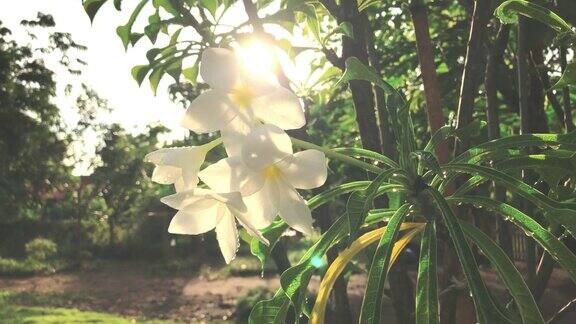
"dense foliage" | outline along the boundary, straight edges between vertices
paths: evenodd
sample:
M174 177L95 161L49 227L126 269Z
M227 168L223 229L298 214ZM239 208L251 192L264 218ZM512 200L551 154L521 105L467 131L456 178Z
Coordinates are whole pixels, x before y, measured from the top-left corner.
M576 258L560 239L574 232L575 213L573 173L574 135L537 134L551 131L568 132L574 130L570 87L574 80L574 63L567 63L575 37L569 1L536 4L521 0L468 2L442 1L430 3L414 0L408 5L391 1L333 1L241 2L248 21L221 29L227 12L239 12L235 2L151 1L155 11L141 34L132 27L149 1L143 0L134 10L128 23L116 29L125 47L135 44L145 35L154 46L146 55L149 63L133 67L133 77L141 84L147 75L154 92L165 73L174 78L178 92L181 75L196 86L201 52L207 47L249 44L255 37L295 60L304 52L315 53L310 65L318 80L311 84L292 84L279 66L275 72L279 82L304 96L311 119L309 130L322 144L351 146L352 141L342 142L357 130L363 148L333 150L305 142L310 137L302 132L293 134L296 147L320 149L329 158L353 165L376 175L369 181L344 182L308 199L312 210L350 192L346 206L335 207L344 213L330 222L327 210L316 213L323 235L297 264L285 270L281 277L282 287L271 300L261 302L252 311L250 322L283 322L306 314L312 323L323 323L329 293L348 262L371 243L380 240L367 266L368 281L360 315L360 323L380 323L380 306L389 269L408 242L422 232L416 288L412 288L407 276L396 276L390 286L398 321L423 323L447 322L471 320L465 310L457 311L454 303L467 297L450 289L449 277L465 277L478 321L482 323L524 322L531 323L545 322L533 297L540 298L555 261L571 274ZM500 307L480 276L474 254L483 253L505 283L516 306ZM528 243L526 283L511 261L509 220L541 246ZM320 264L317 259L328 253L328 266L311 312L305 304L309 280ZM261 231L273 245L288 226L280 220ZM336 292L337 319L348 320L345 289ZM263 261L271 248L252 238L251 251ZM311 37L314 46L298 47L289 36L298 34ZM83 2L92 20L105 0ZM350 118L350 105L355 109L356 124L342 130L343 118ZM502 216L495 229L485 221L489 214ZM272 31L273 24L289 32L287 39ZM167 45L158 45L160 31L170 36ZM450 296L440 303L438 289L448 289ZM481 213L462 204L491 210ZM195 32L196 37L184 37L187 28ZM568 13L564 19L549 9ZM479 120L487 118L487 133ZM330 250L345 248L337 257ZM351 94L341 91L347 82ZM515 32L508 24L519 22ZM406 95L396 92L394 87L404 89ZM354 158L373 160L373 165ZM114 1L117 11L123 2ZM443 54L436 60L435 49ZM444 126L447 113L450 126ZM542 258L536 270L536 257ZM450 146L448 138L457 138ZM491 16L495 7L498 18ZM182 92L196 96L199 92Z
M301 97L308 125L289 132L295 148L321 150L329 160L329 178L323 187L303 193L321 235L295 264L286 259L287 225L281 216L260 231L266 240L240 233L253 255L264 263L272 256L281 274L281 287L270 299L261 301L251 310L250 323L284 323L307 317L313 323L353 321L346 293L346 274L365 270L368 279L359 319L361 323L386 322L388 314L380 314L384 295L392 300L396 322L417 323L545 323L540 301L554 268L559 267L576 283L574 237L576 230L575 156L576 136L572 112L576 96L575 28L576 8L574 1L473 0L299 1L141 0L136 3L118 0L82 0L90 20L98 20L98 10L130 11L130 19L116 30L124 48L148 41L146 57L132 68L132 76L140 85L147 79L154 93L163 79L171 76L170 95L185 106L210 90L200 77L202 53L209 48L242 48L258 42L275 55L274 73L279 84ZM74 178L63 164L70 138L62 135L57 109L48 102L55 90L51 74L28 48L7 40L9 31L3 27L0 34L0 108L5 113L0 141L2 157L0 203L5 210L0 221L8 223L47 214L46 192L66 192L51 214L64 217L73 234L67 239L78 260L84 258L83 250L97 252L99 246L129 245L134 228L155 233L167 229L167 221L151 230L139 222L145 212L167 214L153 197L171 193L169 187L153 187L144 173L143 154L157 148L159 128L150 128L148 134L130 136L113 124L100 128L103 140L91 177ZM505 293L491 289L481 274L492 270L506 287ZM524 235L523 267L517 267L518 252L510 240L516 234ZM185 144L213 143L215 132L204 135L192 134ZM322 276L318 294L309 299L309 284L313 275ZM401 253L410 245L418 251L417 262L409 264ZM309 66L308 77L293 78L289 66ZM146 239L167 246L166 236L150 235ZM557 311L550 321L560 321L569 307ZM207 162L217 161L224 153L220 150L208 156ZM47 16L39 16L37 24L53 24ZM96 100L96 110L104 109L105 103ZM85 125L91 121L89 108Z

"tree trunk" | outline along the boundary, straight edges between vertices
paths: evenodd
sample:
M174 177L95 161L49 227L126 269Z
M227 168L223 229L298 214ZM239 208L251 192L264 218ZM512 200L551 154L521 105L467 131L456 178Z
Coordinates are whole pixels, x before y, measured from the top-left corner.
M415 33L418 55L422 76L426 101L426 112L431 133L435 132L445 124L442 108L441 96L434 58L434 47L431 40L429 32L428 17L427 9L421 0L412 0L410 4L410 10ZM445 141L436 150L437 156L440 163L446 163L449 159L448 147Z
M356 113L356 119L359 129L363 148L378 152L382 152L380 145L380 130L377 123L374 94L370 82L358 80L349 81L354 106ZM345 60L351 57L355 57L365 64L369 65L368 58L366 36L366 26L367 16L363 13L358 12L356 0L342 0L340 4L341 14L337 19L339 23L346 22L351 23L354 31L354 39L343 35L342 42L342 59Z

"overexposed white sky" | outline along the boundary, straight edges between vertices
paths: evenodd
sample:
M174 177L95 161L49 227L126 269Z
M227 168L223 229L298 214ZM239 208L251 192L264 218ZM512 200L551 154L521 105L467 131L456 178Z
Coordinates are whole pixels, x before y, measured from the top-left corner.
M28 42L29 38L19 22L24 19L31 20L35 19L38 12L53 15L57 27L50 30L70 33L76 42L88 47L87 51L75 55L88 63L82 70L82 76L74 76L67 73L57 63L59 58L54 55L44 58L48 67L55 71L58 88L57 95L54 101L60 109L65 122L72 127L76 124L78 117L75 112L76 91L67 96L64 92L65 84L73 84L78 91L81 82L85 83L97 92L102 98L106 99L113 110L110 114L101 114L98 119L107 123L119 123L130 132L137 133L142 132L149 124L162 124L172 131L162 139L169 140L183 138L189 132L178 125L185 108L169 100L166 87L174 80L167 76L162 80L155 97L146 79L140 88L130 74L132 66L146 63L145 52L152 47L146 36L135 46L125 51L120 40L116 34L116 27L126 23L131 12L132 7L136 5L136 1L123 1L123 11L117 12L110 1L101 8L92 24L85 13L80 0L19 0L0 3L0 21L11 30L13 38L19 42ZM287 68L282 64L289 77L294 81L302 81L310 74L309 64L296 63ZM84 143L73 148L76 154L93 155L97 140L95 136L88 134ZM245 20L245 14L241 8L233 8L227 15L226 24L232 25ZM289 37L300 46L310 45L304 37L291 37L284 32L272 30L274 34ZM86 174L90 172L87 166L77 165L74 174ZM152 11L149 5L141 14L141 18L146 18ZM134 30L139 32L145 22L141 21L135 24ZM43 35L39 28L38 35ZM310 58L303 58L309 62Z
M178 121L183 109L170 101L166 92L168 82L164 82L155 97L146 82L140 88L130 75L131 66L146 63L145 52L151 46L143 41L135 48L130 48L126 53L115 31L117 26L126 22L129 11L118 12L109 4L104 5L92 25L79 0L19 0L0 5L0 20L13 31L14 38L19 39L23 32L19 26L22 19L35 19L37 12L53 15L56 22L55 31L69 32L76 42L87 46L88 50L77 55L88 63L78 81L87 83L102 97L108 100L109 104L114 110L110 116L105 117L111 121L119 122L128 129L143 130L147 124L158 122L174 130L178 130ZM61 87L68 83L76 83L70 80L72 76L62 73L55 76L60 87L57 97L65 118L72 119L66 107L74 104L75 96L66 99Z

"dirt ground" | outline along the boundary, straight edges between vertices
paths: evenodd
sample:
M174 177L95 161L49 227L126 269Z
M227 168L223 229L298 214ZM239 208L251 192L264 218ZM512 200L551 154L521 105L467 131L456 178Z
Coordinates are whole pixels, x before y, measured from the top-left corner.
M265 287L273 291L279 286L278 277L262 278L258 276L230 277L223 279L212 279L205 276L187 277L151 276L142 264L126 263L107 266L97 270L77 273L65 273L27 278L0 278L0 289L21 292L32 292L42 294L81 294L89 297L71 301L67 307L74 307L80 309L120 314L128 316L166 319L180 321L229 321L236 317L235 310L236 300L254 287ZM544 317L548 318L562 305L576 296L576 288L562 271L555 271L549 287L543 299ZM364 290L365 277L361 274L352 277L349 283L349 291L352 307L356 308L360 305ZM501 289L494 274L484 274L492 289ZM310 286L313 291L318 287L318 278L313 278ZM572 316L560 323L576 323L576 317Z

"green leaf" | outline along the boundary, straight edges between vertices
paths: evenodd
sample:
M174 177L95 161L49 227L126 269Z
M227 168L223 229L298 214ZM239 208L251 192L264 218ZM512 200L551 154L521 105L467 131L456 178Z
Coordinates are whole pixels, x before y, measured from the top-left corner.
M310 279L313 273L316 268L317 264L313 259L323 259L328 249L336 242L346 235L347 229L347 223L345 214L336 220L332 225L314 245L307 251L298 264L288 269L281 275L280 280L282 288L292 303L297 316L302 313L302 309L305 299L307 287Z
M178 40L180 34L183 28L179 28L181 29L176 30L171 37L170 41L168 46L172 46L176 44Z
M401 97L396 90L388 83L383 81L379 76L375 70L367 66L363 63L356 57L349 57L345 62L346 69L344 73L341 78L334 87L336 88L340 84L345 82L349 82L355 80L362 80L370 82L374 84L379 87L387 93L397 95Z
M280 237L277 233L282 233L288 229L288 225L283 221L279 221L274 223L270 226L263 230L262 234L267 238L270 244L271 245L267 246L255 238L252 239L251 244L251 251L262 263L263 268L265 260L270 253L271 249ZM358 190L365 189L371 183L368 181L355 181L357 182L345 183L325 191L313 197L308 200L308 206L312 211L326 203L327 203L344 194Z
M360 11L360 12L374 5L376 5L380 3L380 1L378 0L358 0L358 11Z
M576 131L568 134L526 134L506 137L486 142L471 148L454 159L453 162L469 162L469 159L477 155L490 151L509 148L518 149L522 147L549 147L564 146L572 149L576 149Z
M472 137L477 136L482 128L486 126L486 122L476 119L462 128L458 129L450 125L446 125L437 130L431 137L424 149L426 151L434 152L438 145L443 142L447 139L451 137L461 138L465 134Z
M165 72L165 71L162 67L158 67L153 70L149 77L150 86L154 94L155 96L156 94L158 85Z
M113 2L114 6L117 11L121 11L121 5L123 0L114 0Z
M553 87L553 89L559 89L569 85L573 85L576 84L576 60L574 60L567 65L565 70L561 77L558 81Z
M342 22L337 28L337 32L341 33L352 39L354 38L354 32L352 24L349 22Z
M350 196L347 203L346 210L348 218L349 232L349 242L353 242L356 238L357 231L363 223L370 209L372 209L373 201L377 195L378 190L385 181L389 179L392 174L398 170L390 169L382 172L378 175L366 189L353 192Z
M135 21L142 9L146 4L150 0L141 0L132 13L128 21L125 25L118 26L116 30L117 33L120 38L121 39L125 49L127 49L130 43L131 39L131 30L133 25Z
M487 256L491 263L494 267L510 292L516 303L523 323L544 323L544 320L534 299L528 287L524 281L521 275L503 250L484 233L466 222L460 220L460 225L467 237L479 247L483 254Z
M191 82L191 84L195 85L197 83L197 79L199 71L199 67L198 64L194 64L192 67L182 70L182 74L183 74L185 78Z
M394 244L398 237L400 226L410 210L410 204L405 204L401 206L390 220L380 240L377 248L373 257L368 276L367 286L365 292L362 305L359 322L364 324L373 323L380 323L381 304L384 285L386 279L392 251Z
M219 6L219 2L216 0L200 0L199 2L201 6L205 8L209 11L212 16L212 17L216 17L216 12Z
M138 66L134 66L131 70L131 73L133 77L137 82L139 86L140 86L146 76L150 70L149 65L136 65Z
M302 311L302 306L305 300L306 291L310 278L317 266L316 260L323 257L331 246L342 239L349 232L348 227L348 217L345 215L341 215L316 243L307 251L298 264L285 271L281 276L281 282L282 288L291 301L295 308L296 314L299 315ZM309 199L309 205L313 208L319 206L321 202L336 196L336 194L341 194L345 191L341 186L337 190L333 190L328 193L324 193L323 198L319 198L315 200ZM400 186L388 184L380 187L376 194L398 188ZM366 181L352 183L345 187L347 191L354 186L365 185Z
M452 204L466 203L486 208L494 211L500 215L506 220L513 222L517 226L521 228L530 237L531 237L547 251L553 259L557 262L567 271L573 282L576 282L576 255L548 230L544 228L532 218L512 206L489 198L478 196L463 196L461 197L451 197L446 199Z
M156 9L161 8L162 8L174 16L178 16L179 15L179 11L172 5L172 1L170 0L153 0L153 5Z
M442 174L441 170L440 165L434 153L427 151L418 150L411 153L412 156L416 157L419 161L419 166L421 166L422 171L425 166L427 168L436 174L440 175ZM419 170L419 173L421 173L421 170Z
M309 30L317 41L322 44L322 40L320 34L320 26L317 15L315 7L312 5L306 5L307 9L302 11L306 14L306 25Z
M173 59L172 62L168 63L165 69L165 72L171 76L175 81L175 82L179 82L180 78L180 75L182 71L182 57L178 57Z
M416 305L415 318L416 324L433 324L440 323L439 310L437 267L437 252L436 221L432 220L427 223L422 237L418 273L416 292Z
M513 177L504 173L488 167L468 164L448 164L441 167L445 170L463 172L484 177L504 186L509 190L516 193L531 202L547 211L546 216L549 220L556 222L564 226L571 235L576 237L576 204L572 203L568 203L558 202L550 198L536 189Z
M156 42L158 33L159 33L161 26L160 21L161 23L161 18L160 18L158 10L153 14L148 17L149 26L148 24L144 29L144 31L146 35L153 44Z
M494 165L494 169L506 171L517 169L534 169L545 176L543 177L548 180L551 187L555 189L559 181L567 176L576 176L576 154L569 156L555 156L553 152L558 151L552 151L545 154L533 154L535 155L520 154L509 158L499 162ZM461 195L475 188L488 180L481 176L473 176L457 189L454 195ZM452 176L450 180L454 178Z
M495 305L486 286L479 272L475 259L457 219L452 210L448 205L444 197L438 191L430 187L423 191L427 193L434 203L439 209L443 218L451 238L469 287L476 311L478 323L511 323L509 319L505 317Z
M101 7L107 0L84 0L82 4L84 8L85 11L89 17L91 22L93 22L94 18L98 11Z
M518 21L518 15L522 15L539 21L544 24L547 25L559 33L568 31L571 32L571 26L567 23L559 16L550 10L528 1L520 0L508 0L501 4L495 11L496 16L504 23L514 23Z
M149 50L148 50L146 54L146 56L149 62L152 63L155 59L158 54L163 50L158 48L153 48Z
M129 38L130 42L131 45L133 46L142 38L144 34L142 33L131 33Z
M258 302L253 308L250 314L248 324L281 324L285 323L285 319L289 308L289 302L284 292L280 288L276 293L272 299Z
M265 228L260 231L263 236L268 240L270 244L266 245L262 243L256 238L252 238L250 244L250 250L252 254L258 258L261 264L262 273L268 257L276 244L279 240L282 235L288 228L284 222L280 220L275 220L272 224Z
M397 163L391 159L379 153L364 149L360 148L350 147L344 148L336 148L332 151L346 155L358 158L358 157L363 158L369 159L380 162L390 167L395 168L399 168Z

